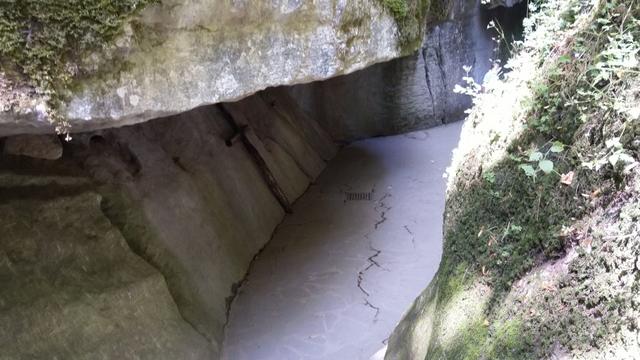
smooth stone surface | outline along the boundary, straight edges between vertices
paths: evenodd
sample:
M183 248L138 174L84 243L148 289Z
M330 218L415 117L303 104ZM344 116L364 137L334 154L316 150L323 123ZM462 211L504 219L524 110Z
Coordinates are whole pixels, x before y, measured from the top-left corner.
M183 319L167 288L164 278L159 272L132 252L122 235L101 211L101 197L96 193L86 190L87 182L70 177L29 178L4 172L0 173L0 302L0 360L37 359L217 359L217 350L187 322Z
M232 299L235 285L242 280L254 256L270 239L275 228L282 220L285 213L267 184L255 157L251 155L241 140L227 147L226 141L236 133L218 106L206 106L175 116L132 126L74 135L73 150L67 151L95 180L118 188L105 194L109 217L122 231L125 237L145 260L158 268L167 280L167 284L183 317L218 348L222 345L224 324L227 320L227 301ZM246 126L246 133L251 135L251 142L290 202L296 200L323 169L326 161L335 155L336 147L313 119L305 116L283 91L271 89L235 103L223 104L238 126Z
M229 360L259 359L263 360L302 359L368 359L375 354L382 355L386 339L402 316L402 312L431 280L439 264L442 247L442 220L445 186L444 173L458 139L461 122L424 131L357 142L341 150L317 181L295 204L293 214L287 217L277 229L272 240L257 257L232 307L225 340L223 358ZM371 193L371 200L347 200L347 193Z
M121 36L98 52L83 57L76 66L82 75L62 112L71 124L73 132L94 130L137 123L186 111L204 105L237 100L271 86L296 84L318 80L352 72L378 62L386 61L403 55L399 38L399 28L391 14L376 0L343 1L323 0L307 1L289 0L220 1L216 0L165 0L144 8L138 16L125 25ZM14 83L0 71L0 98L6 98L8 103L0 105L0 136L27 133L44 133L53 131L47 119L45 102L32 91Z

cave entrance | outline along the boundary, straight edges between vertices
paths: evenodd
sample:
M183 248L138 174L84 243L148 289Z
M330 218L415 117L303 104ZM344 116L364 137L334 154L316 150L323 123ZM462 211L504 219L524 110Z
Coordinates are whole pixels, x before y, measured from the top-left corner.
M500 60L503 64L511 57L512 44L517 41L522 41L524 36L524 29L523 20L528 16L529 10L528 11L529 0L519 2L510 7L500 6L492 8L486 8L482 7L480 11L483 24L487 27L491 21L496 25L488 30L488 34L497 40L498 44L496 58Z

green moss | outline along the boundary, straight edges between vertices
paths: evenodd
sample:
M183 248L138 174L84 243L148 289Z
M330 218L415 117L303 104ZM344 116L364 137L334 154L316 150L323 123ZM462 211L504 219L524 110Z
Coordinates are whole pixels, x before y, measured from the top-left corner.
M408 4L407 4L406 0L382 0L384 5L393 15L397 19L401 19L408 15L407 14L409 10Z
M523 335L524 325L520 319L516 318L499 323L492 329L494 333L493 338L494 339L489 352L492 355L488 358L515 359L526 359L534 357L531 351L532 346L531 339Z
M485 339L488 334L488 328L480 321L476 319L461 330L457 332L455 336L446 344L438 344L430 350L428 359L455 359L464 360L481 358L483 351L482 347Z
M561 235L562 226L568 224L572 218L579 217L584 211L584 199L574 197L574 189L558 186L560 176L550 175L539 179L535 182L524 174L519 167L519 163L507 158L491 170L495 175L495 183L490 183L478 178L466 191L452 193L448 203L455 203L457 208L461 209L445 239L445 252L453 257L442 265L451 268L445 271L458 277L459 269L454 268L460 263L470 264L471 272L484 272L496 290L494 297L499 297L501 293L509 289L512 283L532 267L538 254L553 257L561 254L564 246L564 241ZM558 161L557 172L569 171L570 165ZM582 177L585 188L590 188L588 177L582 170L577 175Z
M418 49L422 42L426 26L441 21L445 19L447 15L447 2L443 0L379 0L384 8L393 16L398 26L400 40L399 44L402 55L407 55Z
M428 359L452 359L461 360L490 359L517 360L536 359L531 351L532 345L531 340L523 335L524 324L518 319L509 320L490 325L482 319L473 319L452 338L446 343L438 343L429 351Z
M115 0L111 1L95 0L0 0L0 65L5 72L19 76L48 99L48 104L51 110L50 118L61 132L68 131L68 125L58 112L77 73L75 62L90 51L99 50L120 34L122 27L128 18L147 5L159 0Z

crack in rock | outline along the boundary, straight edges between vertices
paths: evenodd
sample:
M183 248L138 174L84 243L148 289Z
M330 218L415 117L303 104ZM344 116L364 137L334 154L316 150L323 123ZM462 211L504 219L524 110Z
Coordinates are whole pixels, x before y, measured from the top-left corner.
M364 277L364 271L362 270L358 273L357 282L357 286L363 294L364 293L367 297L371 295L362 287L362 281L364 280L363 275Z
M370 294L363 286L363 282L365 278L365 273L369 271L373 266L386 271L391 271L383 267L376 259L381 254L382 250L378 249L373 246L371 241L369 241L369 249L373 252L367 259L367 266L359 271L357 277L357 286L365 296L364 305L376 311L375 312L373 322L377 322L380 311L380 308L369 301ZM376 231L380 225L387 220L386 213L392 208L383 201L392 195L386 192L378 201L377 207L376 205L373 210L377 212L381 215L379 219L374 225L374 231ZM368 240L371 233L368 233L363 236ZM375 192L375 185L371 192ZM405 227L409 231L407 227Z
M376 311L375 312L373 322L376 323L378 319L379 311L380 313L380 308L372 304L366 299L365 300L364 305Z
M409 225L404 225L404 228L411 237L411 241L414 248L415 248L415 236L413 232L412 232L408 226Z
M365 273L374 266L384 270L388 270L383 267L374 259L381 254L381 250L374 248L370 243L369 245L370 249L375 253L367 258L368 265L363 269L358 272L357 283L358 288L369 298L370 294L362 285L362 283L364 280ZM364 236L368 238L368 234Z
M374 229L377 230L379 226L387 220L386 213L391 210L392 207L388 206L384 201L386 198L391 197L391 194L387 193L386 193L378 200L378 204L374 209L375 211L380 213L380 218L374 225Z

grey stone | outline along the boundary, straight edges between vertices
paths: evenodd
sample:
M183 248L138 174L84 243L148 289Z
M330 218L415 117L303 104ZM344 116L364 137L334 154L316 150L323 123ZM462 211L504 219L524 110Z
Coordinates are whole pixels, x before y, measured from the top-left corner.
M65 157L43 166L41 161L0 156L0 229L0 338L0 359L43 358L218 359L229 303L255 255L268 241L285 214L266 182L260 168L240 141L228 147L225 141L235 135L232 126L217 104L137 125L78 134L65 147ZM283 89L270 89L233 104L223 104L238 125L248 125L254 146L291 202L297 199L336 153L336 147L315 120L305 115Z
M402 55L398 26L389 12L384 10L379 0L339 1L313 1L265 0L259 1L167 0L144 8L140 15L125 26L123 35L102 51L86 57L77 67L84 76L62 111L68 119L74 132L132 124L186 111L203 105L236 100L271 86L309 82L352 72L378 62L389 60ZM11 103L0 110L0 135L52 132L52 128L46 118L45 102L34 94L15 95L20 89L13 88L5 74L0 73L0 99L10 98Z
M453 93L455 86L463 83L462 77L469 75L479 82L489 69L494 46L486 30L487 19L482 17L480 5L474 0L453 1L450 11L449 20L431 27L426 33L421 50L411 55L373 66L351 74L313 83L293 86L290 91L308 114L317 114L319 119L335 139L346 142L361 138L394 134L426 128L462 119L465 111L471 104L471 99L466 95ZM470 74L466 74L463 66L471 66Z
M161 271L183 317L214 344L221 345L228 303L233 296L234 285L242 280L253 257L269 240L275 228L285 213L265 181L259 166L240 141L228 147L224 141L234 136L234 131L218 105L199 108L174 116L131 126L75 135L72 143L77 145L70 152L94 178L118 190L104 195L111 207L106 212L142 257ZM285 93L276 89L270 89L233 104L223 104L239 126L247 125L255 147L290 202L297 199L325 166L325 161L335 155L336 148L321 128L294 106Z

